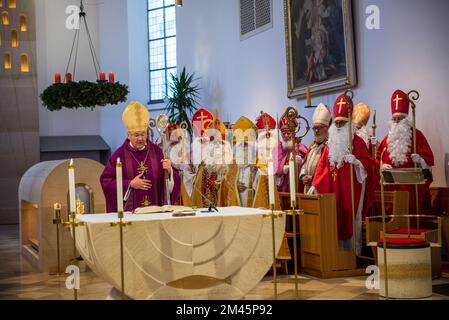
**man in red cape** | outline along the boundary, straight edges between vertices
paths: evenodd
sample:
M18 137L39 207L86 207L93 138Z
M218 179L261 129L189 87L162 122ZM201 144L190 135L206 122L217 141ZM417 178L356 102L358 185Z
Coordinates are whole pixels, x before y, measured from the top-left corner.
M160 206L168 204L166 188L167 188L171 197L171 203L174 204L178 200L180 185L180 178L177 168L172 168L170 160L164 159L162 151L160 147L148 140L148 124L150 117L148 110L139 102L134 101L129 104L123 113L122 119L128 130L128 135L125 141L113 154L110 158L100 178L100 182L102 186L106 201L107 212L117 212L116 164L119 157L121 161L123 173L124 211L132 211L138 207L153 206ZM165 180L165 170L169 171L169 179Z
M353 151L351 155L349 152L349 125L353 125L349 118L348 106L354 105L351 98L346 95L341 95L337 99L334 105L334 121L329 130L329 136L328 143L324 150L314 177L311 188L308 193L311 194L317 193L321 194L332 193L336 193L337 223L339 246L341 250L352 250L353 223L351 199L350 172L352 166L353 170L354 199L356 223L357 228L356 247L357 253L360 254L362 234L361 230L362 222L362 212L365 188L365 183L367 176L367 170L372 166L372 160L365 143L360 137L355 134L355 130L352 130L353 136Z
M413 168L415 164L424 169L430 169L434 164L434 156L430 146L421 130L416 130L416 153L413 153L413 129L412 124L408 117L410 102L407 94L400 90L396 90L391 97L391 102L392 120L390 123L390 129L388 134L382 141L377 151L376 161L379 166L382 157L383 170L395 168ZM429 179L425 184L418 186L419 210L420 213L428 213L431 207L431 201L429 187L433 179ZM385 190L403 190L409 192L409 212L412 214L416 213L416 209L415 190L414 185L388 185Z

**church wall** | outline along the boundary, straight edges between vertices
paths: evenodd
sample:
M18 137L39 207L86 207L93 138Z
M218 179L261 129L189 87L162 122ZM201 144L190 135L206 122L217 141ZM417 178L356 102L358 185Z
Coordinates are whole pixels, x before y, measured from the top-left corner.
M444 137L449 119L449 112L444 99L449 83L449 63L446 58L449 47L447 39L449 2L444 0L421 1L417 0L359 0L354 2L353 8L358 81L358 85L354 88L355 102L363 101L377 111L378 135L380 140L387 132L387 123L390 118L390 97L397 87L405 91L417 89L422 96L417 103L417 127L425 133L434 152L436 161L433 186L446 186L444 167L444 153L449 151L449 141ZM178 69L185 65L189 72L195 72L200 79L202 105L210 109L219 108L221 119L235 121L241 114L254 119L261 109L274 115L281 114L288 105L305 106L305 100L291 100L287 98L287 75L283 1L273 0L273 28L243 41L239 37L239 1L197 0L184 2L184 7L177 9ZM368 30L365 26L367 5L377 5L380 10L380 30ZM323 102L332 107L338 93L311 98L313 105ZM310 120L313 111L301 108L300 112ZM313 137L310 132L304 141L308 145Z
M71 5L79 5L79 1L69 0L39 0L36 7L37 37L38 76L37 81L39 94L54 82L54 74L60 72L63 80L73 41L75 30L66 29L66 21L69 16L66 12L66 8ZM83 109L73 110L65 109L53 112L46 110L39 98L39 112L40 136L100 135L100 110ZM85 80L94 81L97 77L94 69L85 30L83 25L80 35L76 74L74 80ZM96 51L98 50L97 25L97 11L100 5L89 2L85 5L86 18ZM73 57L69 73L73 73Z
M0 24L0 35L1 39L0 50L0 175L0 224L11 224L18 223L18 199L17 192L20 180L27 169L39 161L39 129L36 82L36 32L34 11L35 7L35 1L16 1L16 8L8 8L6 0L1 10L9 13L9 25ZM29 68L28 72L22 72L20 58L23 53L28 56ZM11 53L11 69L5 69L3 57L6 52ZM27 18L27 31L20 31L20 17L23 13ZM17 47L11 45L11 33L13 29L17 30L18 40Z

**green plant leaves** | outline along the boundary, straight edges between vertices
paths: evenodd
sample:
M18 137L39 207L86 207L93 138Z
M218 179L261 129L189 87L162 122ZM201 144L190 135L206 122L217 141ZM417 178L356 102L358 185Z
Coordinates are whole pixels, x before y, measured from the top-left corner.
M190 121L193 114L197 109L196 105L198 104L197 100L199 99L199 86L192 83L198 79L194 79L194 73L190 74L186 73L185 66L178 76L172 75L169 85L169 91L172 92L172 96L168 97L168 101L166 109L170 122L173 123L180 124L185 121L188 125L187 129L191 136L192 132L191 121Z
M125 102L129 91L127 86L118 82L112 83L104 81L98 81L95 83L87 81L80 81L58 84L53 84L43 91L40 97L44 105L48 110L53 111L61 110L63 108L75 109L80 108L90 108L92 109L97 106L115 105L121 102Z

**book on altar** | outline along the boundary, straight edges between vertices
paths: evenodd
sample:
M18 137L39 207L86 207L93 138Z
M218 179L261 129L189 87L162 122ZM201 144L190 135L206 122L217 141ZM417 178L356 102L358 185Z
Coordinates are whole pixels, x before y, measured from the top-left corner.
M162 206L148 206L144 207L136 208L134 212L137 214L143 214L162 213L166 212L175 213L184 213L184 212L188 213L195 212L195 211L192 207L180 206L169 205L166 205Z

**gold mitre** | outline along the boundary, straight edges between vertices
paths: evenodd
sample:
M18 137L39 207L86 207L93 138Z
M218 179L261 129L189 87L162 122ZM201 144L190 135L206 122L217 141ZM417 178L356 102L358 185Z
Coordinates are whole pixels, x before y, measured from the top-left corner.
M242 115L236 122L233 128L233 142L235 143L241 141L256 141L257 139L257 135L258 129L256 125L250 120Z
M122 115L122 119L129 132L133 132L146 131L148 128L150 118L150 114L146 107L141 103L137 101L133 101L126 107Z
M313 124L316 125L318 124L328 126L330 125L331 118L332 116L330 111L329 108L322 103L320 103L315 110L313 116Z
M362 126L366 126L370 116L370 110L368 106L365 103L361 102L354 107L353 112L352 118L354 124Z

